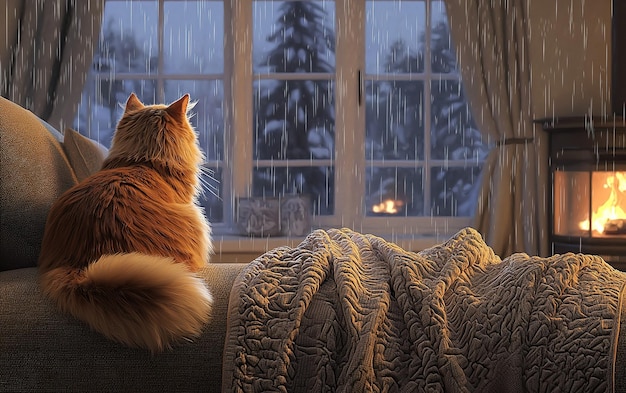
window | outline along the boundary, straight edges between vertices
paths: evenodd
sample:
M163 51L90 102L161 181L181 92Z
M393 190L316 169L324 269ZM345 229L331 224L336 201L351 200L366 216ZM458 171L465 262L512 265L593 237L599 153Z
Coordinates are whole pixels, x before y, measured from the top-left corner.
M234 227L236 198L250 196L270 197L303 192L312 197L313 226L350 228L389 236L451 232L468 224L475 205L480 167L489 149L473 122L462 91L442 0L297 1L245 0L210 1L192 0L148 0L140 1L106 0L101 41L85 89L75 126L79 131L108 145L128 94L134 90L144 102L171 102L187 91L197 103L193 119L213 177L205 179L207 189L201 201L216 232L229 233Z

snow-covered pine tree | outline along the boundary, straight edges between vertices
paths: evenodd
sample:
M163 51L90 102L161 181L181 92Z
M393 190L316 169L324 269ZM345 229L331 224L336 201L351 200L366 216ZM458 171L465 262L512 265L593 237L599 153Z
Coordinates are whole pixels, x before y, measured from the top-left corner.
M264 58L261 66L267 68L268 72L298 74L298 79L280 80L265 80L258 84L255 113L255 134L256 158L276 160L330 158L334 148L334 98L333 83L328 80L318 80L306 78L309 73L333 73L334 65L327 59L334 59L335 41L333 29L325 25L326 12L316 1L284 1L279 8L280 14L276 22L276 29L266 40L274 45ZM327 174L319 167L293 167L286 171L275 171L272 179L259 175L255 176L255 194L262 194L269 189L292 193L303 192L312 194L314 200L327 192ZM319 143L326 145L320 149Z

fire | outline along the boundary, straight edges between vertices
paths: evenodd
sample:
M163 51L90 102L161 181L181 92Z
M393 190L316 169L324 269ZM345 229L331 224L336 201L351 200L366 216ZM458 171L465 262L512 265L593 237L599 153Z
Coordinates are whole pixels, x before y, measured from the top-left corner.
M372 209L373 213L397 214L404 205L404 201L388 199L373 206Z
M608 199L593 213L592 218L591 229L602 234L610 223L620 221L626 220L626 212L624 209L626 206L626 172L615 172L613 176L608 176L603 188L611 190ZM579 228L586 231L590 230L590 224L589 220L584 220L579 223Z

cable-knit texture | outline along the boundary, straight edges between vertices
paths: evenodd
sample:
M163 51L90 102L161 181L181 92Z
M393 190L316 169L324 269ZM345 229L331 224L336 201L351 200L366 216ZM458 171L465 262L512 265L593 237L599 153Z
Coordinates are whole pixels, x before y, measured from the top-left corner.
M224 391L243 392L271 391L288 392L518 392L609 392L613 388L614 345L619 329L620 300L626 277L595 255L568 254L546 258L515 254L501 260L474 229L466 228L442 244L418 253L409 252L380 238L343 229L319 230L312 233L297 247L275 249L257 258L238 277L232 291L224 359Z

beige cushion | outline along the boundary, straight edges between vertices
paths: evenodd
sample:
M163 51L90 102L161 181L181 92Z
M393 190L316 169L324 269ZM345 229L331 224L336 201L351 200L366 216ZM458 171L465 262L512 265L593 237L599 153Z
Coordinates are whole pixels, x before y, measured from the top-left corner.
M66 190L78 182L55 134L50 131L39 118L29 111L0 96L0 271L36 265L47 214L53 202Z
M77 131L67 128L64 133L63 147L72 168L79 182L99 170L108 152L106 148L100 144L80 134Z

